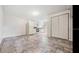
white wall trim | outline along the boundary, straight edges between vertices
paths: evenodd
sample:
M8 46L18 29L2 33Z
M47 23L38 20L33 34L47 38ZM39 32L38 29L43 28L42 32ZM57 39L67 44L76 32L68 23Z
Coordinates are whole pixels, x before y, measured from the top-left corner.
M58 16L63 14L70 13L70 10L64 10L66 11L56 13L49 15L49 17L53 17Z

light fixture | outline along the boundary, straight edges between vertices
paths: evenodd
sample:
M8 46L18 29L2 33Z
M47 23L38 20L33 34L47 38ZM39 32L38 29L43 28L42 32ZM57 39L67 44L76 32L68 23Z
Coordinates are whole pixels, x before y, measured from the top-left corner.
M32 14L34 16L38 16L40 13L37 11L33 11Z

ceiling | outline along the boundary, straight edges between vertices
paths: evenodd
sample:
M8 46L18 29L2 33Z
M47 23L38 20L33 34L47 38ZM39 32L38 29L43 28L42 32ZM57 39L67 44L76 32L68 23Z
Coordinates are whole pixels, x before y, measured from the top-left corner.
M20 17L23 17L27 19L40 19L45 18L48 14L57 12L71 8L71 6L67 5L6 5L5 7L4 5L4 10L6 15L9 15L7 14L16 16ZM38 16L34 17L32 14L33 11L37 11L41 14Z

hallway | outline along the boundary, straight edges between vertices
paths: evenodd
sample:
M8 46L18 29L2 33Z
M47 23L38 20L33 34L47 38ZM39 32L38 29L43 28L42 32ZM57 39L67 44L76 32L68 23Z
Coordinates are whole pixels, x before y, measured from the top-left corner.
M44 31L43 29L42 31L34 35L30 36L29 37L28 39L26 35L14 37L11 37L3 39L1 46L0 52L5 53L65 53L63 52L68 53L72 52L72 42L67 40L55 38L49 38L47 37L45 32Z
M72 53L73 46L72 48L73 39L72 34L73 34L72 31L73 26L72 25L73 18L71 17L73 16L72 13L72 5L3 5L5 6L0 6L0 16L1 14L0 19L0 53Z

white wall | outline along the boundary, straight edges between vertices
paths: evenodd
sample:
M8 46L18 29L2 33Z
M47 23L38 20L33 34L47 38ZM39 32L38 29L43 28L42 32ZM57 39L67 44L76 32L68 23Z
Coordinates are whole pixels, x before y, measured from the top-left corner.
M35 34L36 33L36 29L33 28L37 25L36 24L34 21L29 21L29 34Z
M44 12L44 14L48 14L48 13L54 13L54 12L58 12L70 8L70 6L52 6L50 7L50 6L48 6L46 7L46 6L44 6L43 7L41 6L40 7L38 6L36 8L34 6L31 6L31 7L30 6L4 6L5 11L4 12L5 13L5 17L4 17L5 18L3 23L4 23L4 26L3 26L4 28L3 28L3 37L18 36L18 35L23 35L26 34L26 21L28 21L28 19L24 19L24 18L28 18L29 17L30 18L33 18L29 16L32 16L32 15L29 15L29 12L32 12L33 11L33 9L31 9L31 7L43 12ZM34 31L30 30L30 33ZM23 16L24 18L22 18ZM30 8L29 7L30 7ZM42 14L43 14L43 13ZM21 18L20 17L21 17Z
M3 31L3 35L4 39L6 37L18 36L21 35L25 35L26 33L26 20L23 19L19 17L15 16L13 16L8 14L6 15L5 16L4 24Z
M3 15L2 6L0 6L0 44L2 40L2 25Z

